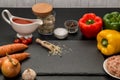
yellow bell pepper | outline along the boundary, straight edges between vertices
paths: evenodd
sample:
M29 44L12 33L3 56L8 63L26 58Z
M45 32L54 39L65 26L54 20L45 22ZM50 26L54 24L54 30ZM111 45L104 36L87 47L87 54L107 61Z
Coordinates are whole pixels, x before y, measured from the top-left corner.
M105 56L109 56L120 52L120 33L118 31L114 30L106 30L108 29L100 31L97 35L97 46L98 50L100 50L102 54L107 55Z

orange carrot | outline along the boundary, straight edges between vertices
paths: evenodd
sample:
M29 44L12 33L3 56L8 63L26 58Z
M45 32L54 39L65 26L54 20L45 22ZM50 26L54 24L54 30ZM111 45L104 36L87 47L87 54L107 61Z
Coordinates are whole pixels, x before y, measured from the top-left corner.
M22 61L28 58L30 55L29 53L23 52L24 53L20 53L9 55L11 58L14 58L18 60L18 61ZM0 69L2 64L2 63L6 58L7 60L7 56L3 57L1 57L0 60Z
M11 54L15 52L21 51L27 48L28 48L28 46L24 44L20 43L12 43L14 44L9 44L1 46L0 47L0 57L3 56L7 55L5 54L8 53L6 54Z

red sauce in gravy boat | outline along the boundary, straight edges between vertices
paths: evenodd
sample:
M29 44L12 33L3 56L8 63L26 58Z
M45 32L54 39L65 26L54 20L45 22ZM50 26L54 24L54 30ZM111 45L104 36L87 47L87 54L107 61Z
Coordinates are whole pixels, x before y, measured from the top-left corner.
M34 35L31 34L39 27L37 26L43 25L43 21L40 19L31 19L25 18L14 16L7 10L6 9L2 11L2 16L5 21L12 26L13 30L15 30L17 33L17 37L19 37L20 38L21 37L30 38ZM5 14L7 14L8 17L7 18Z

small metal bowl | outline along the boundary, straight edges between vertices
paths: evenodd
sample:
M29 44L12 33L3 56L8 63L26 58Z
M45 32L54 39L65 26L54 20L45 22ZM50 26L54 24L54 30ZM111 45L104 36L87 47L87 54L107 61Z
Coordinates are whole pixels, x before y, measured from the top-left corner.
M54 34L56 38L61 39L65 39L68 35L68 30L64 28L57 28L54 30Z

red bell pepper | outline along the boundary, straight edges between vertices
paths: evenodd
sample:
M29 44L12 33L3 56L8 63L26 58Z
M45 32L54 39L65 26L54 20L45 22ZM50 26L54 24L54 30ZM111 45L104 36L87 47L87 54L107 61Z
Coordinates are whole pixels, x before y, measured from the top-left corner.
M101 32L102 26L103 25L102 18L98 16L97 17L95 13L87 13L85 14L84 14L82 18L80 18L78 23L79 25L79 27L84 37L85 36L87 38L95 38L97 35L100 30Z

